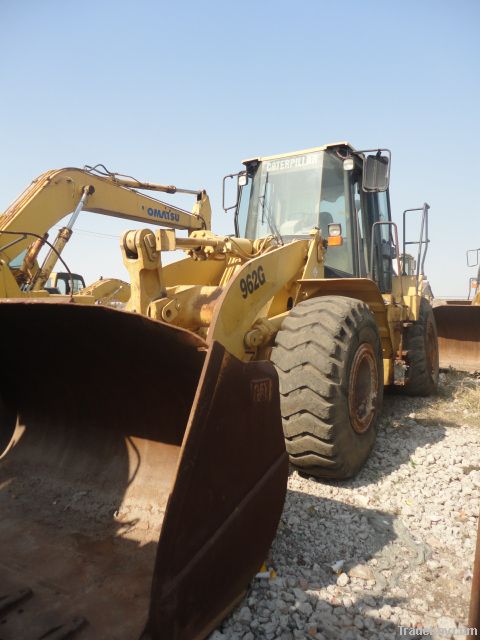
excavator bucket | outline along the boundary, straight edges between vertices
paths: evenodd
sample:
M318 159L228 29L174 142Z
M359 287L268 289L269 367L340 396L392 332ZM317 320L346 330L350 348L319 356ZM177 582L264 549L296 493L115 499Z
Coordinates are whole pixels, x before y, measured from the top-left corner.
M444 304L434 307L434 313L438 335L440 367L452 367L459 370L471 372L480 371L480 306L476 306L466 302L457 301Z
M283 509L288 468L280 417L277 376L269 362L240 362L217 343L209 346L197 335L141 316L99 306L38 302L7 301L0 303L0 324L4 337L1 349L0 436L0 635L3 640L141 640L188 640L205 638L242 596L267 554Z

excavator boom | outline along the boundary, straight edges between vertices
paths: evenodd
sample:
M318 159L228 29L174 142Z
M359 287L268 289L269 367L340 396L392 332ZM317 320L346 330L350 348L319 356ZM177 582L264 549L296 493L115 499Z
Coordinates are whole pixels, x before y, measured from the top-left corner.
M206 191L184 190L176 187L142 182L131 178L108 173L99 174L96 168L66 168L46 172L37 178L0 217L0 297L40 296L45 294L44 288L64 248L72 235L74 223L82 210L175 229L186 229L190 231L211 228L211 209ZM197 196L191 213L141 193L135 189L159 191L167 193L182 192ZM52 245L46 241L50 228L73 211L67 225L61 228ZM35 260L44 243L49 244L50 248L40 268ZM11 261L28 249L22 264L14 270L10 266Z
M42 235L69 213L74 211L87 189L89 191L82 210L135 221L177 229L186 229L190 230L210 228L211 208L205 191L191 192L197 194L197 201L192 213L138 192L130 186L126 186L112 177L99 175L91 171L77 168L66 168L47 172L38 177L0 217L0 230L26 232ZM4 259L11 259L23 251L31 243L31 239L27 238L11 245L12 238L8 237L8 242L11 246L4 248L0 247L0 253ZM155 188L168 193L178 191L175 187L136 182L135 186L139 189Z

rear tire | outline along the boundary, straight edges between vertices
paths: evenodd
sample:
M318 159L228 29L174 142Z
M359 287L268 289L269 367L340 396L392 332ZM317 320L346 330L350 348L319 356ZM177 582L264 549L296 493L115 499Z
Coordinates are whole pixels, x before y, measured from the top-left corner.
M419 319L413 325L407 328L404 341L404 348L407 352L408 376L408 381L404 387L398 387L402 392L411 396L427 396L437 392L439 372L439 354L437 332L432 306L422 297L420 304Z
M341 296L324 296L299 303L289 314L277 335L271 358L276 367L280 379L281 409L286 446L292 463L304 472L314 476L341 479L353 476L364 464L375 441L377 420L383 397L383 364L380 338L375 320L367 305L361 301Z

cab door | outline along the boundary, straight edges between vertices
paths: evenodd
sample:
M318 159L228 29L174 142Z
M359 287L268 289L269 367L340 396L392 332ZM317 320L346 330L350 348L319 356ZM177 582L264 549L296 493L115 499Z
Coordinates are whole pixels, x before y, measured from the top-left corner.
M391 217L389 193L388 190L383 192L369 193L365 194L366 206L366 223L370 231L370 235L368 253L370 277L376 282L379 288L382 293L390 293L392 289L393 263L393 258L395 254L395 249L392 237L392 226L385 224L373 224L391 221Z

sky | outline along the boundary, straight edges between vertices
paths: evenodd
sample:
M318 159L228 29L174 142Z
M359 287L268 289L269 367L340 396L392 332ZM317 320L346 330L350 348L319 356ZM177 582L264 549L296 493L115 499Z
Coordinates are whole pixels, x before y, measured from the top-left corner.
M357 148L388 147L392 152L390 193L394 220L400 224L403 209L430 204L430 245L425 269L436 297L465 297L473 269L466 267L465 250L480 247L480 204L476 191L480 169L480 37L480 2L476 0L406 0L399 2L372 0L296 0L169 2L140 1L0 0L0 211L4 210L36 176L48 169L102 163L110 169L148 181L208 191L213 204L213 229L222 234L233 232L233 217L222 212L221 178L240 169L243 158L293 151L346 139ZM82 213L63 256L72 271L83 273L88 283L107 275L127 279L118 244L121 232L140 225L100 215ZM169 202L190 209L191 198L170 196Z

